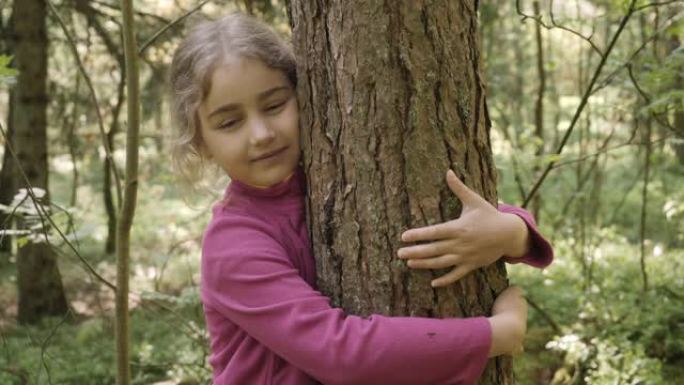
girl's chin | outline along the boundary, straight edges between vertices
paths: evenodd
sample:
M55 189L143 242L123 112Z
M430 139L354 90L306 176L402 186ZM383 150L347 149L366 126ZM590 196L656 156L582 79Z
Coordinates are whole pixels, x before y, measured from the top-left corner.
M294 175L297 167L297 165L290 168L278 170L274 170L274 173L264 178L254 179L247 181L243 181L238 178L239 181L250 186L263 189L272 187L288 180Z

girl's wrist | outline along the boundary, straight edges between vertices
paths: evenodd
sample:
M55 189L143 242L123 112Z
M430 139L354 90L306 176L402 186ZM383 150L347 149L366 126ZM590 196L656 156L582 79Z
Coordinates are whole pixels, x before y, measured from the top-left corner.
M488 356L490 358L508 354L512 350L510 346L508 335L510 334L511 328L509 324L510 322L508 318L502 315L495 315L488 318L492 334L490 348Z
M490 358L502 355L511 355L518 352L522 345L522 341L524 337L524 325L520 325L520 320L514 315L507 312L491 316L487 318L490 324L492 334L489 355Z
M524 220L517 215L512 213L501 213L504 217L508 229L510 229L506 232L510 234L504 252L505 257L519 258L527 254L531 246L531 241L527 225Z

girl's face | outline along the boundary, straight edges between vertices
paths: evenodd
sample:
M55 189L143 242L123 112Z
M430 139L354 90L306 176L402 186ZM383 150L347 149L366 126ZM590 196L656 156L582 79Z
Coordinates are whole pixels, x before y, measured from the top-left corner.
M211 77L210 91L199 107L198 112L200 123L201 146L204 153L210 160L218 165L233 179L252 186L267 187L277 184L292 174L298 163L300 154L298 108L295 91L284 73L269 67L259 60L247 58L238 58L216 68Z

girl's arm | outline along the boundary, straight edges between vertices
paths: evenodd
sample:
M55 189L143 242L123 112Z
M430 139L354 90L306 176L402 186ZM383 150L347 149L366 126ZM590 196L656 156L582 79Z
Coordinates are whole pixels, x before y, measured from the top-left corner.
M460 319L437 319L381 316L374 315L364 318L345 314L341 309L331 307L328 299L306 283L284 250L271 234L268 225L251 218L232 215L216 219L208 229L203 242L202 277L202 297L204 304L228 318L269 349L325 384L473 384L480 375L490 354L502 354L513 349L511 344L503 340L491 344L492 332L497 339L501 335L510 337L521 324L497 322L507 318L500 315L492 322L484 317ZM519 319L524 317L518 308L518 313L508 311Z
M400 248L398 252L399 258L407 259L409 268L431 269L452 268L450 272L432 282L433 286L445 286L458 280L471 271L490 264L504 257L504 261L512 263L523 262L542 269L553 261L553 249L538 231L533 216L524 209L502 204L497 209L462 183L451 170L447 174L447 183L463 204L461 216L457 219L436 225L408 230L402 234L402 241L407 242L428 241L422 244Z

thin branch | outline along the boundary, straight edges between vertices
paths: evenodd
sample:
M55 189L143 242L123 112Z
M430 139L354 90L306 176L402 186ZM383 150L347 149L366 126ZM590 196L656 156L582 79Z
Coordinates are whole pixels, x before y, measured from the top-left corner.
M135 14L139 16L154 19L162 23L169 23L169 20L163 17L153 14L141 11L135 11ZM93 0L89 0L93 3L115 11L121 12L121 8L116 6L117 5L106 3L108 2ZM105 13L101 11L97 10L97 12L111 19L114 19L114 17ZM121 25L118 20L114 20L117 24Z
M87 84L96 114L106 156L110 161L112 165L112 171L115 177L117 195L120 202L122 193L120 178L110 149L106 140L106 134L104 126L104 120L101 113L96 93L91 80L84 67L77 50L76 45L64 22L55 7L50 0L47 0L47 4L60 25L68 41L80 72Z
M597 85L592 91L592 95L597 92L609 85L618 73L624 68L631 64L647 45L654 40L664 31L668 28L677 20L679 20L678 16L682 13L680 12L673 15L667 19L667 23L663 23L663 26L654 32L649 38L644 40L640 46L635 50L625 62L616 68L604 78L604 80Z
M629 77L639 94L643 97L647 104L651 104L651 98L639 85L633 72L631 63L628 63L627 66ZM653 119L663 126L669 129L676 134L678 130L670 124L667 120L663 121L660 116L659 116L654 112L650 110L650 114Z
M41 218L45 217L48 221L78 258L86 267L90 273L107 286L114 291L116 291L116 286L111 283L101 276L79 252L62 232L45 210L38 202L38 198L34 194L33 189L27 176L22 168L18 166L17 168L25 182L28 194L31 198L39 214L42 212ZM1 123L0 124L0 133L5 138L6 147L14 161L19 165L19 160Z
M572 132L584 108L588 102L591 91L599 76L611 52L628 21L634 13L634 6L637 0L632 0L627 13L623 18L617 30L611 40L605 54L602 57L587 88L568 128L555 154L560 155ZM524 208L527 206L536 193L556 162L552 159L549 163L542 174L537 181L525 200L522 206Z
M20 208L23 203L30 196L26 195L21 201L17 203L9 214L5 218L1 225L3 229L7 229L9 227L8 225L10 220L14 217L17 212L17 211L22 212ZM0 232L0 244L4 240L5 232ZM0 208L5 209L4 205L0 205Z
M603 223L610 224L614 224L617 216L633 189L635 188L639 181L645 169L640 168L638 172L631 181L633 181L631 185L625 191L617 205L614 207L613 211L609 220Z
M52 328L49 334L41 344L41 361L46 373L49 385L52 385L52 381L49 368L45 359L45 356L49 341L53 338L58 328L62 326L72 314L70 309L64 314L64 315L59 323Z
M603 153L612 139L615 130L614 128L606 138L594 156L596 156L589 169L582 175L578 177L578 183L575 191L565 203L561 209L560 214L554 222L552 228L557 229L561 222L566 218L566 214L572 204L584 187L589 178L598 166L599 159L597 155ZM586 156L579 159L589 157ZM568 164L572 162L565 162Z
M684 297L683 295L678 293L669 288L668 286L663 284L663 285L658 286L658 289L660 289L664 291L672 297L676 299L680 300L684 299Z
M636 8L635 11L636 12L643 10L650 7L654 7L666 5L676 3L680 3L683 1L681 0L669 0L671 1L655 2L646 4Z
M562 331L558 324L554 321L552 317L528 295L526 295L525 298L532 308L534 308L542 317L549 324L556 334L560 335Z
M16 369L12 367L0 367L0 372L4 372L15 376L19 378L21 382L21 385L27 385L29 382L29 372L24 369Z
M127 117L125 179L125 190L116 230L116 260L117 272L116 277L118 289L115 298L116 315L115 330L117 373L116 380L118 385L127 385L131 384L130 361L130 341L129 290L130 260L130 234L135 212L138 183L138 164L140 117L140 94L138 56L135 29L133 0L120 0L123 24L123 48L125 60L126 88L128 96L127 101Z
M646 241L646 230L648 189L651 164L651 159L652 147L649 142L652 134L651 122L646 122L647 128L646 136L647 136L646 144L644 174L642 193L642 200L640 220L640 267L642 275L643 286L642 288L645 293L649 287L645 261L646 255L645 245Z
M212 0L204 0L194 8L188 11L182 15L178 17L156 32L155 34L142 44L142 45L138 50L138 54L140 55L163 34L169 29L183 21L186 18L201 9L201 8Z
M561 25L556 22L552 12L550 12L551 19L552 23L551 25L544 23L541 16L537 16L526 14L521 10L520 0L516 0L516 11L518 15L522 16L523 23L527 19L531 19L538 23L543 27L549 30L556 28L569 32L579 37L590 45L595 52L602 56L605 54L600 49L591 39L593 34L587 37L576 31L570 28Z
M518 191L520 195L520 199L524 200L526 193L524 187L523 181L516 156L516 151L512 151L511 158L513 167L514 179L518 188ZM506 114L500 109L496 107L492 107L497 109L500 117L503 122L501 130L503 134L505 139L510 143L513 148L517 148L518 146L514 139L511 135L508 128L511 124Z
M623 143L607 148L573 159L555 164L553 167L555 169L571 164L575 163L580 162L589 158L595 157L608 152L624 147L632 145L641 145L654 144L671 139L675 136L667 136L661 138L646 142L639 142L627 141Z

